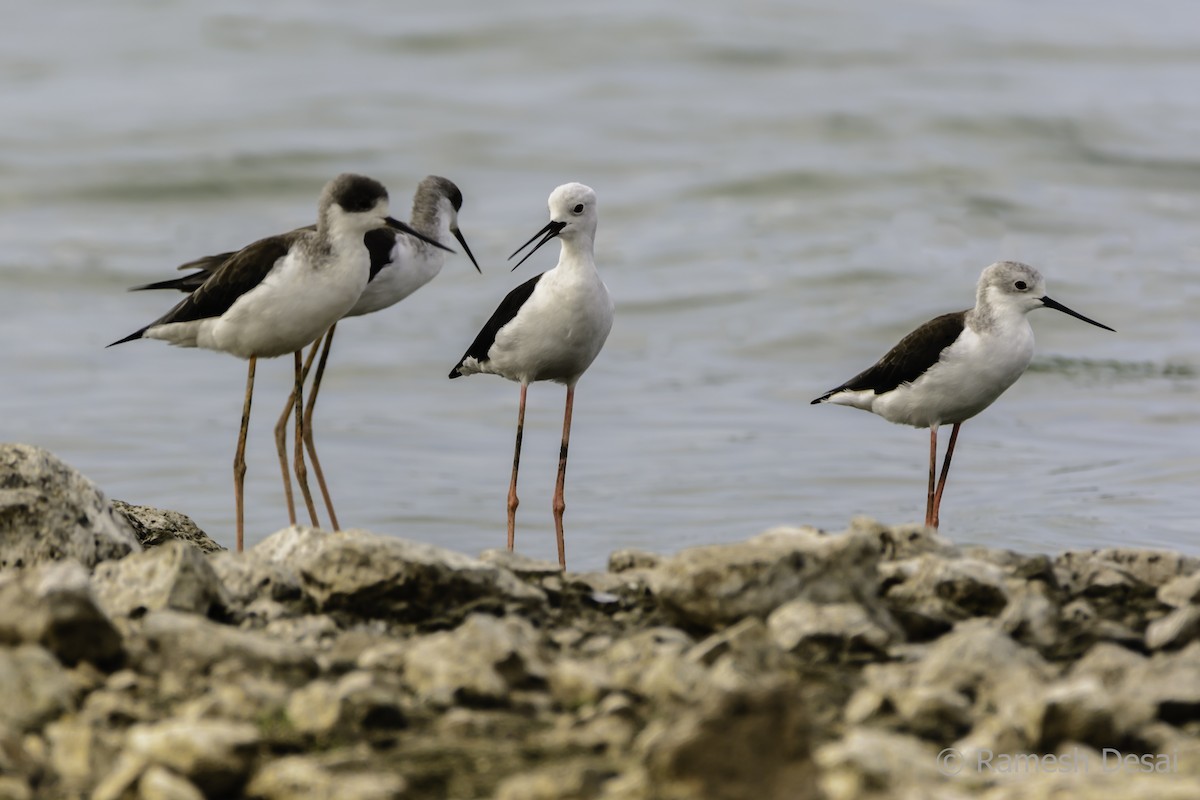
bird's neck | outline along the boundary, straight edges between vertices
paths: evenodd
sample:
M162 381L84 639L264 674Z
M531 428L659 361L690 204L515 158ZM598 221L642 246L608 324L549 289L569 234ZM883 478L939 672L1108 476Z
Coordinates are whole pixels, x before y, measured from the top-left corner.
M569 239L563 239L562 243L558 268L568 272L596 272L594 257L593 242L589 237L578 235Z

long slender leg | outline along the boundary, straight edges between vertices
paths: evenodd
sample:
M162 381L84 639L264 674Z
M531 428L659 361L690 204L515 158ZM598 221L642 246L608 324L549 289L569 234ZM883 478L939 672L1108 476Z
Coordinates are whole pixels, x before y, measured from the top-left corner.
M287 456L286 444L287 424L290 418L295 401L295 388L289 395L282 412L274 428L274 432L283 480L290 524L294 525L296 521L295 507ZM306 378L316 354L317 349L315 345L310 352L303 369L302 380Z
M247 436L256 366L256 357L251 357L248 362L248 375L241 423L233 467L235 484L236 531L236 546L237 552L242 552L244 544L244 478L246 471L246 466L244 455Z
M322 351L305 409L304 434L304 441L331 523L332 529L337 532L340 528L313 441L313 415L317 396L331 347L332 341L336 327L336 322L326 333ZM311 365L311 354L309 361Z
M936 491L933 499L932 516L932 527L936 529L939 524L939 517L940 505L956 441L961 423L955 423L952 428L951 434Z
M556 533L559 563L564 570L566 566L565 555L565 545L563 529L563 514L565 510L564 488L573 405L574 385L568 385L566 392L566 398L564 415L563 430L557 474L556 487L553 500L553 511Z
M510 552L514 549L516 512L519 502L516 491L522 441L527 389L527 383L521 382L520 397L513 465L507 504L507 548Z
M307 472L304 457L303 436L304 432L303 395L302 391L304 376L302 365L302 352L298 349L294 354L295 386L293 393L296 417L295 424L294 453L294 463L297 482L301 489L313 527L319 527L320 525L312 495L308 485Z
M935 490L935 483L937 456L937 435L938 425L930 425L930 455L926 513L924 526L929 527L933 525L933 506Z

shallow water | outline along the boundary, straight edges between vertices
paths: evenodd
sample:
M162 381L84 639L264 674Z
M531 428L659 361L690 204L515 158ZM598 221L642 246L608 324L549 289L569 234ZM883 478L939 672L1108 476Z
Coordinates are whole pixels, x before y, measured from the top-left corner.
M548 192L569 179L592 184L601 198L597 258L618 310L612 337L578 389L566 500L570 565L597 567L614 547L659 549L740 539L780 522L841 529L855 513L903 523L923 516L927 433L808 401L868 365L919 322L970 305L980 269L1005 257L1041 267L1052 297L1117 329L1114 335L1046 310L1032 314L1039 349L1029 373L990 409L964 426L941 518L952 540L1040 551L1130 543L1200 552L1200 231L1200 24L1189 2L992 4L844 2L616 2L580 10L533 0L403 8L390 3L196 3L78 2L10 11L0 29L0 87L6 100L0 154L0 438L46 445L117 498L185 511L220 542L232 543L231 467L245 366L226 356L139 342L106 351L102 346L153 319L178 298L123 289L169 275L177 263L311 221L319 187L337 171L363 171L387 182L398 212L423 174L450 176L467 197L460 221L485 275L455 256L435 281L398 307L341 325L318 413L318 440L343 523L471 551L501 544L518 387L491 375L450 382L444 377L506 291L556 260L551 246L511 274L503 258L545 223ZM554 557L550 505L562 412L561 386L532 387L522 467L518 547L532 556ZM286 523L270 431L291 380L288 359L261 364L249 453L247 525L251 544Z

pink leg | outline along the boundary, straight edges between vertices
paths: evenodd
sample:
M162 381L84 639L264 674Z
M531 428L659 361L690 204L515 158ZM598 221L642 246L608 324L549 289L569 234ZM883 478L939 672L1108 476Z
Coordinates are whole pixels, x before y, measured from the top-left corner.
M936 529L939 524L939 517L940 505L956 441L961 423L954 423L943 464L932 506L932 521L931 526Z
M303 396L302 391L305 374L302 365L302 354L300 350L294 352L295 385L293 396L296 416L295 425L294 452L294 463L297 482L301 489L313 528L320 525L312 495L308 484L307 471L304 459L304 450L303 443L304 429ZM318 346L314 342L313 351Z
M515 516L519 502L516 491L523 432L523 425L526 402L527 384L522 382L520 390L520 397L516 437L510 486L507 502L507 548L510 552L514 549L515 535Z
M933 424L930 428L930 453L929 470L925 524L926 527L937 527L933 522L933 507L935 491L935 483L937 456L937 434L938 426Z
M244 543L244 478L246 471L246 465L244 456L251 406L252 395L256 366L256 357L250 357L248 364L248 373L243 412L234 463L236 524L236 548L239 553L243 551Z
M340 529L326 482L313 442L312 422L316 399L327 361L336 326L336 322L328 331L325 337L323 348L305 410L304 437L304 442L310 458L326 508L330 517L332 529L336 531Z
M566 566L565 555L565 545L563 529L563 514L565 510L564 490L569 438L573 407L574 385L568 385L566 392L566 398L564 415L563 430L555 491L552 505L556 532L558 555L560 565L564 570Z

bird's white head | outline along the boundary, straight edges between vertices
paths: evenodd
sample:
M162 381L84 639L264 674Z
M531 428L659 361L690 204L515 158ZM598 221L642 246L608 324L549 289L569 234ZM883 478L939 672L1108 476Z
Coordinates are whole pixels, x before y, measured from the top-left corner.
M1055 309L1088 323L1112 331L1109 327L1084 316L1059 303L1046 295L1044 277L1031 266L1018 262L1004 261L992 264L982 272L978 286L976 307L973 312L977 317L977 321L984 321L1008 314L1026 314L1032 310L1043 307Z
M982 271L977 290L977 308L989 307L999 312L1010 311L1028 312L1043 305L1042 298L1045 294L1045 281L1041 274L1034 268L1026 264L1010 261L995 262Z
M563 239L566 244L576 245L585 239L589 255L597 226L597 201L595 191L583 184L574 182L559 186L549 195L548 203L550 222L508 258L515 256L540 237L544 237L515 265L514 270L545 243L556 237Z

